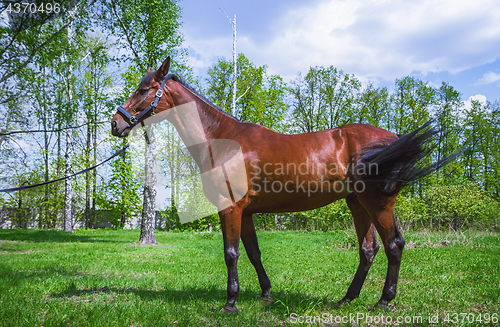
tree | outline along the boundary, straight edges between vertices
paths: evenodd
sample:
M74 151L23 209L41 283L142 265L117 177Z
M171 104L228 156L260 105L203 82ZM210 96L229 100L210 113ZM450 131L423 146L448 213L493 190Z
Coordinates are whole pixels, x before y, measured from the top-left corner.
M99 122L103 116L109 117L109 110L104 110L107 106L109 109L110 96L104 91L112 86L112 80L111 75L106 72L107 67L112 61L107 51L108 44L100 38L93 37L88 40L87 44L86 54L84 58L86 66L83 72L83 78L81 82L81 89L83 100L83 105L85 114L86 130L85 146L83 152L85 169L97 164L98 133ZM95 221L95 217L97 190L97 170L96 169L85 173L85 205L84 218L86 227L91 227ZM119 226L124 227L125 214L122 214L122 220ZM122 155L125 157L125 151Z
M234 17L232 21L227 15L224 10L221 9L224 13L229 21L229 23L231 26L233 34L233 48L232 52L233 64L233 74L232 101L232 110L231 112L234 117L236 114L236 104L237 100L236 96L237 90L237 58L236 43L237 39L236 18L236 14L234 14Z
M490 166L491 172L488 176L488 185L487 192L497 200L500 200L500 183L497 182L500 180L500 103L498 100L488 105L491 111L490 118L491 125L490 132L490 138L489 142L490 148L488 153L490 153L492 157L490 161Z
M392 126L387 126L397 134L406 134L418 128L430 118L430 110L436 102L435 96L437 92L433 87L429 86L424 82L411 76L407 76L401 79L396 79L395 86L395 94L393 94L391 99L393 104L393 122Z
M27 67L18 70L12 79L17 79L19 84L22 84L26 92L29 96L24 99L27 109L32 108L34 115L25 114L25 116L33 118L26 125L39 123L43 137L41 141L36 136L32 139L40 145L40 151L43 158L43 174L45 183L51 177L50 168L54 166L50 159L54 133L49 131L57 127L57 177L60 177L61 149L61 133L64 129L67 140L63 143L66 147L66 159L64 163L66 167L66 175L70 175L71 169L72 140L73 124L76 120L76 115L78 104L78 95L75 89L76 79L72 71L78 67L81 59L80 43L86 31L86 22L70 19L70 24L66 24L66 29L57 34L50 43L39 50L33 55L32 62ZM44 186L44 195L39 216L39 227L45 224L52 227L56 226L58 214L53 209L59 206L59 194L57 184ZM70 180L65 180L65 230L72 231L72 208L71 201L72 193ZM57 26L64 23L60 17L51 22ZM46 28L45 33L50 33L50 26L41 26L42 31ZM53 191L52 199L48 198Z
M276 75L267 75L267 66L256 67L245 55L240 53L238 57L236 104L236 116L243 120L257 123L280 132L286 132L288 129L285 119L287 108L285 100L286 92L286 85L280 76ZM232 85L229 81L233 80L234 71L231 66L231 62L223 58L219 58L217 63L208 69L208 77L206 79L206 94L213 103L231 113L232 99Z
M301 132L311 132L330 128L334 128L341 125L357 122L361 119L357 112L356 100L357 94L361 88L361 84L355 76L347 74L340 70L332 66L326 67L311 67L305 77L299 73L289 89L292 99L292 112L296 131Z
M95 0L85 0L76 2L72 0L63 0L56 2L59 7L59 13L55 15L53 10L51 14L46 11L37 11L36 15L9 14L9 6L15 3L7 0L0 5L0 12L6 16L10 16L9 20L4 19L4 24L0 25L0 118L4 123L1 130L2 134L13 130L27 128L28 122L20 116L19 103L29 101L25 83L23 83L24 77L29 74L33 65L37 65L36 61L43 57L58 57L61 52L61 40L66 37L68 26L78 21L78 28L82 25L88 24L88 15L92 10ZM3 134L0 139L0 146L7 140ZM72 8L74 15L68 14ZM46 2L41 5L54 5Z
M318 83L322 82L313 78L309 73L307 79L302 77L301 73L299 73L296 79L291 83L290 92L292 99L292 110L294 131L306 133L325 129L327 125L327 115L325 106L323 105L320 97Z
M233 69L232 71L231 63L224 58L218 58L217 63L207 69L207 73L209 77L205 80L207 85L205 93L210 100L216 105L228 112L230 112L232 102L231 98L232 92L232 86L230 82L232 79Z
M91 9L96 0L86 0L76 2L72 0L61 0L57 2L58 6L57 15L56 8L51 9L51 13L44 9L39 11L34 15L13 14L10 6L15 2L3 1L0 12L10 15L9 24L0 26L0 85L3 85L23 71L34 59L41 51L46 51L50 48L57 51L53 46L54 44L61 35L66 33L68 27L77 19L81 21L86 20L88 13L92 13Z
M466 112L464 137L466 141L466 149L464 155L464 172L466 179L473 183L481 185L483 189L493 196L498 197L499 191L498 179L499 173L499 165L498 163L500 156L498 141L499 127L499 102L482 104L477 101L472 101L472 107Z
M359 95L358 101L360 122L365 122L371 125L379 127L383 127L387 124L390 105L389 93L387 87L377 88L374 87L373 83L369 83L365 90L362 91Z
M75 79L73 73L73 66L74 62L72 57L70 55L74 50L73 44L74 42L74 37L73 22L70 22L67 27L68 51L64 53L64 60L68 66L64 76L62 75L65 81L67 96L67 108L66 123L67 127L71 125L74 120L74 118L76 111L76 107L74 101L74 87ZM71 163L73 152L72 131L68 128L66 132L65 170L65 196L64 219L64 230L67 232L72 232L73 228L72 199L72 179L70 178L72 167ZM72 17L75 13L70 8L69 16Z
M440 160L445 157L453 154L461 149L461 138L463 138L463 131L460 120L460 108L461 104L460 93L456 90L447 82L443 82L436 94L436 109L434 114L437 124L438 138L438 142L436 150L436 160ZM457 183L457 177L462 175L462 163L458 159L441 168L436 176L438 184L444 184Z
M106 26L118 36L122 47L133 52L134 56L125 76L126 90L131 90L138 84L139 78L151 67L155 68L169 55L176 59L173 64L173 69L178 68L186 70L183 64L183 51L180 47L182 40L182 36L178 31L179 27L180 9L176 1L160 0L147 1L143 0L136 1L128 0L111 0L106 5L104 15L108 18ZM145 173L146 177L144 189L143 215L140 243L157 243L154 235L155 207L155 198L154 183L150 178L154 177L156 156L154 143L146 144L146 152ZM127 57L122 57L123 62L130 62Z
M433 110L436 103L436 95L437 91L426 83L411 76L407 76L401 79L396 79L395 86L395 93L391 96L392 108L392 114L393 120L389 120L388 129L397 134L407 134L417 129L429 120L431 116L431 110ZM412 194L417 193L423 195L425 186L432 184L433 175L420 179L402 190L402 194ZM420 165L429 165L433 159L431 156L420 161Z

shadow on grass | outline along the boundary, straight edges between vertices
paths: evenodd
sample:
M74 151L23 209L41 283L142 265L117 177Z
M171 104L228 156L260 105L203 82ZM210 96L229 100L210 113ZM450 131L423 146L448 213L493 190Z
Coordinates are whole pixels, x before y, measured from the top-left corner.
M124 294L132 294L140 298L145 301L156 301L161 300L172 303L176 305L186 304L190 302L196 303L205 302L207 306L211 306L216 302L220 307L214 308L218 312L225 303L227 294L225 289L219 289L214 287L201 289L192 287L181 290L174 289L154 290L147 290L135 288L109 287L81 289L71 286L65 291L58 293L51 294L50 298L59 298L74 299L79 297L96 296L110 296ZM313 296L297 292L271 294L276 301L270 305L264 305L260 302L266 311L271 311L278 315L287 315L293 312L309 312L320 308L327 309L333 309L334 304L330 298ZM260 301L259 293L252 290L240 290L240 294L237 302L237 306L244 301Z
M11 285L21 285L31 280L44 280L48 278L64 278L71 277L94 276L100 276L97 274L92 274L82 273L78 271L78 267L75 266L73 269L69 270L65 267L61 265L48 264L46 265L39 266L34 269L20 271L11 269L0 269L0 283L3 282L14 283Z
M94 242L117 243L130 243L132 240L127 240L111 239L103 239L104 235L98 234L92 236L70 233L60 230L50 230L28 229L0 229L0 240L20 241L41 242Z

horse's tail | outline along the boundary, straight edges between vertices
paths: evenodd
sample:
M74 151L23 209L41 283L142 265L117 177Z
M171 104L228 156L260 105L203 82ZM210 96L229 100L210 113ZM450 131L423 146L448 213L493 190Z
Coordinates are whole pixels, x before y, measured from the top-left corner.
M437 144L434 136L439 132L430 127L432 121L429 121L416 130L406 135L398 135L398 139L390 141L383 140L370 144L362 151L358 164L358 171L366 173L356 176L368 186L375 186L384 195L391 196L399 192L400 188L409 183L417 180L432 173L455 159L463 151L459 151L436 162L430 164L424 167L418 167L417 163L426 157L430 156L431 152L436 148ZM359 169L363 164L365 169Z

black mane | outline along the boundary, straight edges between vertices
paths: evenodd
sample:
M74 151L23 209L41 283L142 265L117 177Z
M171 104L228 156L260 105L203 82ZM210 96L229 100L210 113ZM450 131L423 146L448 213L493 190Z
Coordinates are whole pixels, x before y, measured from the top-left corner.
M240 119L227 112L221 108L212 103L212 102L203 95L201 94L192 87L185 81L184 81L176 75L174 74L169 74L165 77L168 79L166 80L171 79L179 83L195 94L197 96L205 102L224 114L238 121L240 121Z

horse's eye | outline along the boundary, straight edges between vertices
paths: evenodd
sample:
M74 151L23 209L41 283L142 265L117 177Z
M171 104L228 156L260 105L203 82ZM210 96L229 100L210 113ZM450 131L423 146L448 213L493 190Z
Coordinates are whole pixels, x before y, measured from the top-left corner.
M139 93L140 95L144 95L148 90L149 89L139 89Z

